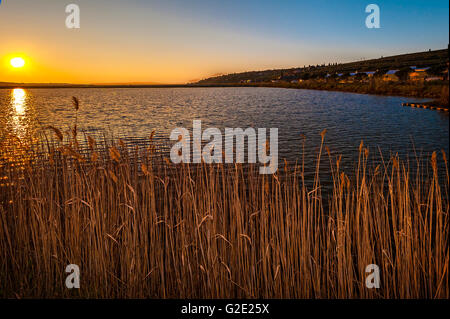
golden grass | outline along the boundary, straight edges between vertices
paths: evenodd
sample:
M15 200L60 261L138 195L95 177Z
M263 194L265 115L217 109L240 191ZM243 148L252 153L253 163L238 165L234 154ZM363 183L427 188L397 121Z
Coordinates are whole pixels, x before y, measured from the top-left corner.
M354 173L343 173L339 160L329 154L331 174L327 177L332 184L330 197L323 196L319 177L320 159L323 155L323 133L313 186L308 188L305 179L305 164L287 164L276 175L259 175L256 167L249 165L174 165L153 155L154 147L130 149L122 142L112 147L100 147L92 138L88 138L88 147L82 149L75 143L60 146L25 164L23 169L6 165L0 168L0 176L5 176L0 192L0 297L182 298L449 298L448 267L449 262L448 237L449 228L448 171L444 152L445 172L438 172L436 153L413 174L396 156L371 170L368 150L361 144L358 161ZM67 264L78 264L81 271L81 288L69 290L65 286ZM380 267L381 289L368 289L365 285L367 264L376 264Z

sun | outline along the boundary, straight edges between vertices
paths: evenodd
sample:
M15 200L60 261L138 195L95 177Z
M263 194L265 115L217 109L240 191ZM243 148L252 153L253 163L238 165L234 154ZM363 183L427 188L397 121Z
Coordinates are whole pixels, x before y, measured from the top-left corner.
M16 58L12 58L10 61L11 66L15 68L22 68L25 64L25 60L23 58L19 57L14 57Z

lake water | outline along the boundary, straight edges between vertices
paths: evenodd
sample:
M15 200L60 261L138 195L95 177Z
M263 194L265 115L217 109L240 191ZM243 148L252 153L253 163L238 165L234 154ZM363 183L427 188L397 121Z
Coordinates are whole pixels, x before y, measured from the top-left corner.
M449 145L449 113L401 106L402 102L418 101L410 98L366 95L347 93L277 88L162 88L100 89L30 89L0 90L0 143L12 135L19 139L33 134L42 126L53 125L65 130L75 122L75 112L70 99L75 95L81 102L78 117L78 128L92 134L102 134L106 131L118 137L148 137L154 129L158 138L168 138L172 129L179 126L191 129L193 119L202 120L202 128L216 127L222 130L226 127L235 128L279 128L279 158L293 160L300 159L302 147L302 134L306 137L305 158L313 159L320 144L320 132L327 128L326 143L333 153L342 154L345 160L355 157L362 139L374 154L380 149L385 153L412 154L413 149L424 154L443 149L448 153Z

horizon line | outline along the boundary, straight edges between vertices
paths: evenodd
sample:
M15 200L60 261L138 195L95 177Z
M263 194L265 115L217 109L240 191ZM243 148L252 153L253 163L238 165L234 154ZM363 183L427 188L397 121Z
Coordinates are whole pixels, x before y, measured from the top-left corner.
M135 86L137 87L180 86L186 86L193 85L203 80L226 75L235 74L254 72L260 72L278 70L301 69L304 67L297 66L297 67L266 69L250 70L228 73L217 73L201 79L192 80L184 83L162 83L151 81L147 82L145 81L115 82L80 83L56 82L12 82L0 81L0 88L3 88L16 85L29 86L46 86L50 87L59 86L76 87L81 86L88 87L86 86L95 87L131 87ZM365 61L367 62L381 59L390 58L412 54L416 54L426 52L440 51L449 49L449 43L446 48L436 49L430 49L422 51L411 52L387 56L382 56L378 58L372 58L363 60L359 60L347 62L339 62L338 65L342 65ZM316 64L322 66L323 64Z

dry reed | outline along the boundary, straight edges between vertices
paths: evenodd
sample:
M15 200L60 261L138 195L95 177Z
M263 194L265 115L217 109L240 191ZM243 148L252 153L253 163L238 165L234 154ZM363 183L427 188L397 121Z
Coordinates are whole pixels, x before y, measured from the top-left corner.
M20 166L3 165L0 170L3 180L0 189L0 297L160 298L449 298L448 268L449 260L448 176L447 161L442 151L445 163L444 182L439 177L436 153L413 174L397 156L370 170L368 150L361 144L358 163L352 174L343 172L339 159L329 155L332 189L329 197L324 196L319 178L320 159L324 154L324 131L313 186L306 187L304 164L286 164L276 175L264 176L252 165L185 164L175 165L154 155L155 147L131 148L122 141L115 146L101 147L90 137L84 150L76 143L63 144L59 133L56 147L49 146L48 151ZM67 264L78 264L81 271L81 288L69 290L65 286ZM381 288L366 289L367 264L377 264L380 268Z

